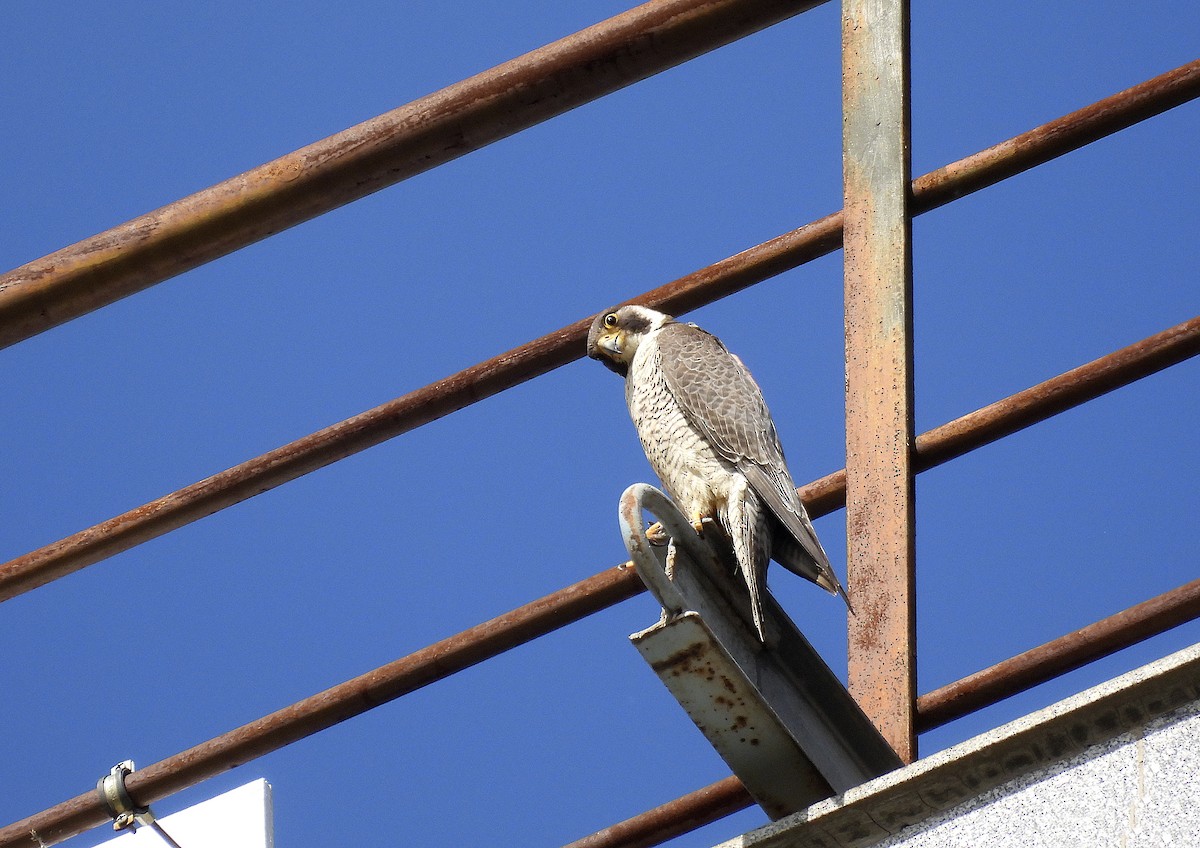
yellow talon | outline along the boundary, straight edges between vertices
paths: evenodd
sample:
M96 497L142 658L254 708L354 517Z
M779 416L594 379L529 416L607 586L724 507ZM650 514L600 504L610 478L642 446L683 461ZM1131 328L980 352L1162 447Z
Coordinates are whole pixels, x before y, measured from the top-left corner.
M656 522L646 529L645 534L648 542L654 546L666 546L670 541L670 536L660 522Z

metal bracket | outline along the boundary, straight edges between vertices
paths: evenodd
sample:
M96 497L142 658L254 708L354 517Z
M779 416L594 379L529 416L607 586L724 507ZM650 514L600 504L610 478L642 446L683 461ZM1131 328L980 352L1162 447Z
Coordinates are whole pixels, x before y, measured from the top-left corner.
M903 765L896 754L768 591L763 600L767 640L763 642L754 631L745 587L735 580L731 554L722 546L719 532L700 537L666 495L648 484L636 484L625 490L620 502L620 522L626 545L641 578L664 610L661 622L629 638L769 817L775 820ZM671 539L666 548L647 541L644 511L653 514Z
M97 782L96 791L103 806L113 820L113 831L128 829L134 832L139 825L149 826L172 848L182 848L163 829L148 806L142 807L135 805L125 786L125 778L136 769L133 760L125 760L112 767L109 773Z
M102 777L97 783L96 790L101 802L113 820L113 828L118 831L128 828L136 829L137 824L145 823L139 821L139 817L149 815L149 808L136 807L125 787L125 777L136 769L133 760L125 760L113 767L107 776Z

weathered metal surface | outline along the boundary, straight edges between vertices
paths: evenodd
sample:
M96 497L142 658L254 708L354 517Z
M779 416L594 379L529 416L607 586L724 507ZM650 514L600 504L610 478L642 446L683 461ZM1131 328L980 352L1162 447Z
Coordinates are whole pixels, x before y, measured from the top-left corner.
M654 0L546 46L24 266L0 278L0 346L9 345L481 147L818 5L822 0Z
M842 0L844 225L846 360L846 497L848 542L847 587L855 613L849 617L849 689L905 763L917 757L913 715L916 693L915 609L915 488L913 480L912 316L908 62L908 4L902 0Z
M925 758L848 796L821 803L782 825L758 829L725 845L741 848L966 848L1000 846L1079 848L1102 846L1195 846L1200 828L1195 756L1200 698L1200 646L1196 644ZM980 814L991 820L988 827L978 827Z
M831 671L767 591L763 599L765 643L757 637L745 587L736 579L733 554L714 543L715 531L702 539L665 495L645 483L629 486L620 501L620 521L625 542L641 578L663 607L663 620L629 639L762 808L775 820L901 766L898 758ZM651 546L646 539L643 511L654 514L672 540L668 547Z
M441 380L94 526L0 565L0 601L6 600L389 439L582 357L589 317ZM1200 60L920 178L914 184L914 211L921 211L1004 179L1054 155L1061 155L1137 121L1200 95ZM842 215L840 211L639 296L637 301L678 315L836 250L841 244ZM822 502L842 506L842 490L823 481L820 494Z
M140 806L149 805L173 793L318 732L444 678L641 592L642 587L633 568L613 568L435 643L401 659L333 687L129 775L125 785L133 801ZM95 791L91 791L0 830L0 848L49 846L111 820Z
M734 775L611 826L569 844L563 848L642 848L661 844L673 838L704 826L748 807L754 803L753 799Z
M463 407L578 358L582 353L590 318L586 319L384 404L275 449L122 514L0 565L0 601L9 599L278 486L458 410Z
M773 821L836 794L793 738L782 720L776 718L740 666L730 658L700 615L689 610L630 638L635 646L701 732Z
M917 725L920 732L932 729L1153 636L1200 617L1200 580L1196 580L1077 630L922 696L917 701Z

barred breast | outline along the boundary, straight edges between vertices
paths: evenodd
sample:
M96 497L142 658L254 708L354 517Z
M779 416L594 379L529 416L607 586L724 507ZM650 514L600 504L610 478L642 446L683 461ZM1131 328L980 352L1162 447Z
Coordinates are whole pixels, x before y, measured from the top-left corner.
M712 516L724 511L729 491L732 467L716 453L700 432L689 422L666 382L661 371L661 354L652 334L641 343L631 365L626 384L626 399L630 414L651 466L671 497L690 520L698 513Z

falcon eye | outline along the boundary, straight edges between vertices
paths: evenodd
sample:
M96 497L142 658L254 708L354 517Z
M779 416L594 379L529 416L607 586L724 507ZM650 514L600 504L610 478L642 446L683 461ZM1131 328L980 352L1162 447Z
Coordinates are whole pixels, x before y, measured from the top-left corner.
M612 328L616 326L617 322L617 317L614 312L606 315L603 322L605 327Z

